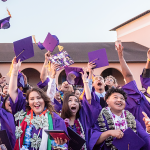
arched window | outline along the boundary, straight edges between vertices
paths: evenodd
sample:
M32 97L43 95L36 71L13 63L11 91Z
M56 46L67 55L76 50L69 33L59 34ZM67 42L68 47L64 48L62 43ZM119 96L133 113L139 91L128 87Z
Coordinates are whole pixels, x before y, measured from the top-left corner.
M21 71L22 72L27 76L27 80L30 85L34 87L37 87L37 84L40 80L40 71L39 73L36 69L32 68L27 68Z
M105 77L104 78L110 75L114 76L117 80L118 85L123 86L125 84L124 79L124 78L121 72L114 68L108 68L104 70L101 74L101 76Z

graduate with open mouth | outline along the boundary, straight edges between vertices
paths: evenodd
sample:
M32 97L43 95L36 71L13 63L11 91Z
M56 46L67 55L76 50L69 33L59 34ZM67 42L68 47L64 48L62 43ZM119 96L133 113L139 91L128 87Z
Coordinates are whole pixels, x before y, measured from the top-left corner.
M84 139L86 140L86 143L82 146L82 150L86 150L88 149L90 134L90 129L92 125L92 121L95 110L95 107L91 105L91 93L88 84L87 75L85 69L84 70L84 75L82 72L82 79L84 84L84 88L86 96L87 97L82 100L79 100L79 97L74 93L70 92L66 92L64 95L63 100L63 104L61 116L64 120L66 124L66 127L70 127L73 130Z

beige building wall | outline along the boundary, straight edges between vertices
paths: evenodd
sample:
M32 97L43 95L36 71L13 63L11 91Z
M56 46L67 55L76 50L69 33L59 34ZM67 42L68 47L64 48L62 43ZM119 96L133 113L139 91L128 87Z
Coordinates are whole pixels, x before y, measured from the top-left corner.
M30 80L30 76L28 81L33 81L30 84L34 86L36 86L36 85L40 80L40 75L39 73L40 73L43 63L22 63L20 70L22 71L23 70L28 68L32 68L38 71L39 72L38 75L37 73L32 75L32 79ZM128 65L133 74L135 80L136 80L138 87L141 90L142 89L140 81L140 76L144 67L145 67L145 63L128 63ZM100 75L105 69L110 68L114 68L121 72L121 68L119 63L109 63L109 66L104 67L95 69L94 72L95 75ZM10 65L9 63L5 64L7 63L1 63L0 66L0 71L4 77L5 76L6 76L9 70ZM87 65L87 63L76 63L71 66L73 67L86 67ZM60 74L63 70L59 70L61 71L58 71L56 77L56 82L58 86L58 78ZM7 82L9 82L9 78L7 75ZM117 81L122 84L123 82L124 81ZM30 74L29 72L29 77L30 75Z
M116 28L117 35L117 39L121 40L123 42L135 42L139 44L143 45L150 48L150 13L149 13L145 15L125 25L117 29Z

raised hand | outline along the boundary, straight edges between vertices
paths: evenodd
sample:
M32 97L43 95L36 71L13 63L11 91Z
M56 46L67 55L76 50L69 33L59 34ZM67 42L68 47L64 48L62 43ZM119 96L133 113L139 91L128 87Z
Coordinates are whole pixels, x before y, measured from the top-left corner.
M147 52L147 57L150 61L150 48Z
M51 52L49 51L45 53L45 61L49 61L50 55L51 57Z
M82 76L82 80L83 80L83 82L87 80L87 72L86 72L87 68L85 68L83 67L82 69L83 69L83 72L80 72ZM84 73L83 73L84 72Z
M51 77L54 78L55 78L56 72L56 70L61 66L59 64L53 63L52 62L51 67L52 74Z
M21 62L19 58L18 63L16 58L15 56L12 62L13 64L13 70L15 71L19 71L20 65L21 67Z
M123 57L123 46L121 46L120 43L118 48L115 44L116 49L118 53L119 58L120 57Z
M92 72L92 71L96 66L97 65L93 62L89 62L87 65L87 71Z
M145 112L142 112L142 113L144 116L143 120L145 123L146 129L149 134L150 132L150 119Z

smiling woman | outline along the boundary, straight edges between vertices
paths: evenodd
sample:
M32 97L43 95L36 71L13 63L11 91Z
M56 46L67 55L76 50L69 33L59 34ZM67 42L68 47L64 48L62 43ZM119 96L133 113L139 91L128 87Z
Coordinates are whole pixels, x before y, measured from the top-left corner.
M9 92L10 96L10 100L12 111L15 117L15 121L18 121L18 126L16 126L16 130L15 133L16 137L16 141L14 150L24 150L22 149L30 150L34 149L39 150L52 150L54 145L52 144L54 143L60 145L62 145L62 147L67 148L67 146L65 143L68 141L65 139L61 139L59 138L55 139L54 138L55 142L49 139L47 134L43 131L46 130L62 130L66 132L67 133L66 127L64 122L62 118L61 118L56 114L54 109L51 103L50 99L43 90L38 88L33 88L31 89L27 92L26 99L23 95L22 91L20 91L17 87L17 81L18 71L21 64L20 59L17 64L16 58L14 58L13 63L13 69L10 80Z

